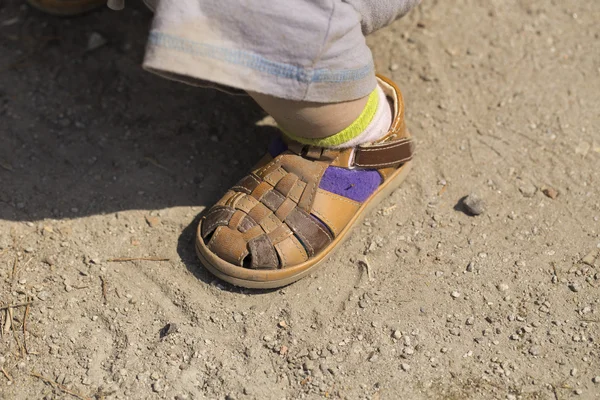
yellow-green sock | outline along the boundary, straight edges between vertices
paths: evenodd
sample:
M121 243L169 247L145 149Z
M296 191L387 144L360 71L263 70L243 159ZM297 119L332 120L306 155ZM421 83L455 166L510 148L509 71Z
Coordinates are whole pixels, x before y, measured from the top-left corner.
M380 103L380 96L378 92L380 89L376 88L369 96L367 103L358 118L349 126L336 134L323 138L307 138L294 135L288 132L282 132L288 137L293 140L302 144L323 147L337 147L354 139L363 133L367 128L374 118Z

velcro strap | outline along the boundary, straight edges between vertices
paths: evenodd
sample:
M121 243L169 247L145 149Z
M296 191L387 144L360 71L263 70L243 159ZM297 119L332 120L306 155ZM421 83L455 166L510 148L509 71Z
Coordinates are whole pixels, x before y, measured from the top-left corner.
M357 167L366 168L376 168L376 169L398 165L408 161L412 159L414 148L414 144L411 138L403 138L396 141L379 144L375 144L367 147L356 147L353 165Z

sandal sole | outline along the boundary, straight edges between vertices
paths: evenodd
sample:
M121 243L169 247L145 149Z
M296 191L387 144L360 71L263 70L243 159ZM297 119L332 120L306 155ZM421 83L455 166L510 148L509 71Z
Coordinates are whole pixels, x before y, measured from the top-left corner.
M199 222L196 238L196 252L203 265L215 276L235 286L256 289L270 289L282 287L295 282L318 269L331 254L338 248L351 236L352 228L362 221L380 202L386 198L403 183L412 167L412 160L401 167L371 195L370 199L365 201L354 217L342 231L339 236L316 256L298 265L275 270L255 270L241 267L224 261L209 250L200 235L203 219Z

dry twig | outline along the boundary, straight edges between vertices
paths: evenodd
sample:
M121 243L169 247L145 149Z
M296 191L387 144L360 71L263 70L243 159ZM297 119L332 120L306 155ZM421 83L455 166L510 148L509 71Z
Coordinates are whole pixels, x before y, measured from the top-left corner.
M15 257L12 270L11 277L13 283L16 277L16 273L18 261L18 256L15 252Z
M12 320L9 315L9 309L7 309L5 313L4 324L2 329L3 335L4 333L8 334L10 332L12 324Z
M1 161L0 162L0 167L10 172L12 172L14 171L12 167L8 164Z
M71 390L70 390L65 386L61 384L39 374L33 371L30 374L30 375L37 378L41 380L45 383L55 388L57 388L63 392L75 397L81 400L93 400L90 398L85 396Z
M108 259L107 262L119 262L138 261L169 261L171 260L167 258L153 257L140 257L136 258L118 258Z
M172 171L168 168L164 166L159 163L154 159L150 157L144 157L144 160L149 162L153 165L163 170L171 173Z
M23 338L23 342L25 350L26 353L29 354L29 351L27 347L26 340L26 323L30 308L30 306L31 305L27 304L25 309L24 314L22 326Z
M438 195L439 196L441 196L446 190L448 185L446 184L444 184L442 188L439 190Z
M14 323L12 323L12 328L13 336L16 342L21 354L21 357L24 358L25 354L25 350L20 341L18 338L17 332ZM8 308L7 312L8 312L10 320L12 321L14 317L13 316L12 308Z
M14 304L12 304L4 306L0 306L0 310L2 310L11 308L15 308L32 305L33 301L29 301L27 302L20 303Z
M107 302L107 287L106 282L103 276L100 276L102 290L102 294L104 301L105 305Z
M366 270L369 281L374 281L374 278L371 266L370 265L367 258L365 256L364 260L359 260L359 264L363 266Z
M2 366L0 369L4 375L8 380L12 382L12 378L10 376Z

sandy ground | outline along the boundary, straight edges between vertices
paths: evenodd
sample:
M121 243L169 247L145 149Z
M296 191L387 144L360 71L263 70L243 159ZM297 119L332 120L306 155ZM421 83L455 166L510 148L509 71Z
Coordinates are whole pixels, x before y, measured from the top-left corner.
M369 39L380 71L392 76L405 91L408 124L419 144L414 171L405 184L380 206L317 274L281 290L258 292L238 289L215 280L196 260L193 247L195 218L260 157L272 131L258 108L245 99L188 87L153 76L140 69L151 13L135 2L119 13L102 10L77 19L59 19L43 15L15 0L0 2L0 304L0 398L5 399L290 399L600 399L600 1L498 0L427 1L407 17ZM480 216L467 215L459 200L473 192L483 199L485 210ZM169 261L110 262L116 257L159 257ZM89 37L96 32L108 42L88 52Z

